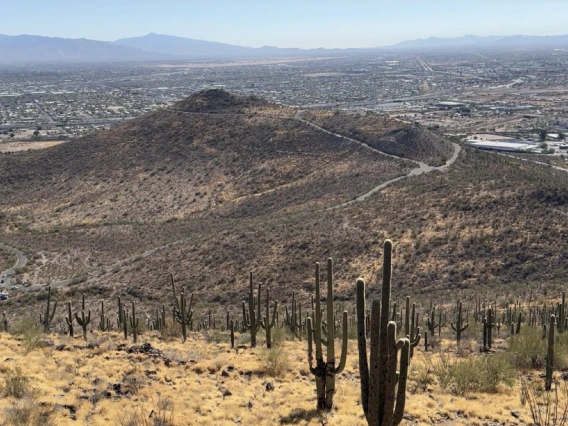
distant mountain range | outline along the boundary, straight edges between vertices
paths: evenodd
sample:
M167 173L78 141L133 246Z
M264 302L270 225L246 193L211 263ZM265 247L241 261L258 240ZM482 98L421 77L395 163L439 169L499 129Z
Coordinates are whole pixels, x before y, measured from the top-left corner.
M564 48L568 49L568 35L544 36L528 36L524 35L502 36L485 36L465 35L467 36L452 38L432 38L403 41L388 48L395 49L446 49L465 48L500 49L537 49Z
M107 42L84 39L72 39L25 35L14 36L0 35L0 63L15 63L66 62L70 63L77 62L106 62L129 61L144 61L167 60L173 58L158 52L150 52Z
M72 39L26 35L12 36L0 35L0 63L19 63L52 62L56 63L95 62L170 61L196 59L206 60L221 59L256 58L304 56L335 56L368 53L383 50L439 50L470 49L493 50L568 48L568 35L550 36L527 36L523 35L482 37L471 35L454 38L433 38L404 41L394 45L374 48L328 49L321 48L317 49L281 48L269 46L257 48L150 33L146 36L121 39L114 42L108 42L84 39Z

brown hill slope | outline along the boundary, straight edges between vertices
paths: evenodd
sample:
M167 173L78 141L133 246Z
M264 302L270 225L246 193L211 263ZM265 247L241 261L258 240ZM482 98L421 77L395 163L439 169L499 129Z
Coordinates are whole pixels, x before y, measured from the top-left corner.
M384 152L401 157L423 162L433 166L439 166L445 163L453 153L453 146L441 137L420 127L414 127L410 124L398 121L387 116L370 112L358 113L350 112L309 110L303 112L303 118L335 133L339 133L364 142Z
M202 216L219 215L230 217L237 215L256 215L283 209L309 209L330 206L350 199L385 181L407 173L410 165L364 149L349 141L326 134L292 118L275 117L273 111L290 112L269 104L262 110L263 102L226 95L211 95L222 91L207 91L178 104L184 110L197 110L205 112L197 114L166 110L153 113L108 130L47 150L0 157L0 204L5 213L31 227L91 225L99 223L163 221L198 215ZM220 109L240 110L251 105L257 107L257 114L212 114Z

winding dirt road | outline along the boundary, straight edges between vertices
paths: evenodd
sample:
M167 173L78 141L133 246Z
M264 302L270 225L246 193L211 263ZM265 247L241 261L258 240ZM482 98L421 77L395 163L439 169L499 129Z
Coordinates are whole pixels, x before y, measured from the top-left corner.
M418 165L406 175L398 177L382 183L369 191L352 200L328 208L327 210L342 208L356 203L364 201L374 194L392 184L406 178L436 171L445 171L456 161L461 151L461 146L455 143L451 143L454 147L454 152L452 156L444 165L436 167L428 165L422 162L389 154L372 147L364 142L339 134L331 132L309 121L302 119L302 111L298 111L293 118L317 130L338 138L341 138L353 143L357 144L365 149L393 159L408 161Z

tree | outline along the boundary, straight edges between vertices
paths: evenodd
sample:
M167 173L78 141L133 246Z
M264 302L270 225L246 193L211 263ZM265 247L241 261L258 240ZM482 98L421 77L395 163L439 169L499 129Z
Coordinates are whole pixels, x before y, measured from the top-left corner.
M539 132L539 136L541 141L545 141L547 139L548 133L547 129L540 129Z
M559 132L559 139L561 140L565 140L566 136L565 133L561 132Z

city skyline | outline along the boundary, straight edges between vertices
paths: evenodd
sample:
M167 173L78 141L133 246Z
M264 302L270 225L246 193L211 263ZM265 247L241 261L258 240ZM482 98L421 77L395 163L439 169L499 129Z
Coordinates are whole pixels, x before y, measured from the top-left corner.
M299 1L277 2L215 0L210 2L150 1L120 1L98 0L85 5L66 0L54 1L29 0L26 9L35 12L24 19L6 20L0 33L9 35L30 34L53 37L80 38L109 41L155 33L254 47L268 45L280 47L325 48L371 47L391 45L404 40L434 37L458 37L470 34L481 36L493 35L502 36L518 34L535 35L555 35L566 34L563 17L568 13L568 4L557 0L532 1L469 1L451 2L440 0L426 2L414 0L404 2L380 1ZM4 16L18 16L21 6L8 4L3 6Z

